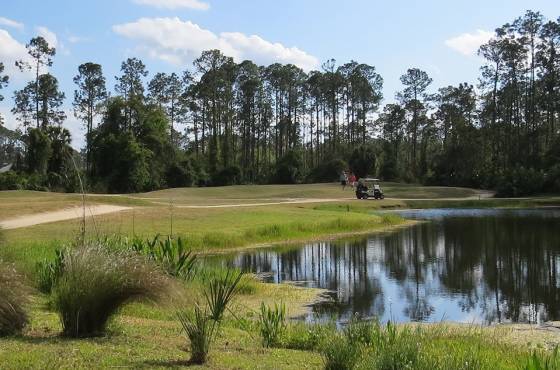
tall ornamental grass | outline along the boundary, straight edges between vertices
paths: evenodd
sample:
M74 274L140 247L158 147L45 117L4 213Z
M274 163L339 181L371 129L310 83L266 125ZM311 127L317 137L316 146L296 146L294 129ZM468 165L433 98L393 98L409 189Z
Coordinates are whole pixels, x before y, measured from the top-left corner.
M0 336L6 336L20 333L28 322L28 318L26 310L26 305L28 302L30 290L23 276L16 271L13 265L0 261Z
M99 244L80 246L70 250L65 254L63 270L53 289L52 298L54 308L58 311L63 328L63 335L70 337L86 337L104 334L109 319L125 304L134 300L148 300L157 301L161 299L167 291L168 281L164 273L154 264L135 253L123 251L111 251Z

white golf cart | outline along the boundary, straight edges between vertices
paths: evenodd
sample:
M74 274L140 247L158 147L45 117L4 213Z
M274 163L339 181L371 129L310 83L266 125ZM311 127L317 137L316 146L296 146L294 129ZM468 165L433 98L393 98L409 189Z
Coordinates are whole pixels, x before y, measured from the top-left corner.
M379 183L380 179L370 178L363 178L358 181L358 184L356 190L356 195L357 199L367 199L372 198L377 200L380 199L384 199L384 194L381 188Z

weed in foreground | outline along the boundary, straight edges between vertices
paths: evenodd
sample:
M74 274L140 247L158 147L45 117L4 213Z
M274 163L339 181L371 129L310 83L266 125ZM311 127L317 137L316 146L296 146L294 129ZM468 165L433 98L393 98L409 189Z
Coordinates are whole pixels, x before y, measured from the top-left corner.
M181 311L177 312L177 316L182 326L183 330L190 341L191 355L190 362L194 364L204 364L207 360L210 347L215 337L216 332L218 328L218 323L211 318L206 310L201 308L197 304L193 311Z
M284 304L275 304L273 308L266 306L262 301L260 311L260 331L262 338L264 347L273 347L278 345L280 337L286 326L285 320L286 318L286 310Z

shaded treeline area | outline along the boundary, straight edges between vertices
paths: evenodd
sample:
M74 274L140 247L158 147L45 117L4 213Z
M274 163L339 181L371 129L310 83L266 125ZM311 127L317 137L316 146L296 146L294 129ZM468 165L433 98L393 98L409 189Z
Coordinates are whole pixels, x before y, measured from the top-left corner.
M80 64L75 80L74 113L85 124L87 144L77 163L86 174L91 188L98 191L129 192L179 186L249 183L292 183L304 181L331 181L348 168L360 176L371 174L386 179L430 184L470 186L497 189L501 195L520 195L560 190L560 142L557 122L560 115L560 20L550 21L537 12L529 11L524 15L497 29L494 37L480 48L479 53L485 60L477 87L467 83L435 89L427 72L411 67L400 77L403 87L392 102L381 107L383 79L373 66L353 61L339 65L333 59L323 63L320 70L307 72L296 66L279 64L260 66L248 60L239 63L217 50L204 51L184 72L155 74L149 78L145 65L135 57L122 62L121 75L116 76L115 94L109 95L101 65L93 63ZM69 174L70 133L60 125L67 116L62 107L65 96L58 88L57 78L43 71L52 64L55 52L42 37L36 37L27 45L32 63L18 62L19 68L33 70L36 78L14 95L14 112L21 124L23 143L17 168L20 174L3 175L0 185L5 188L42 186L74 190L76 182ZM15 161L14 139L4 139L3 145L12 155L4 161ZM0 78L0 87L8 82L6 78Z

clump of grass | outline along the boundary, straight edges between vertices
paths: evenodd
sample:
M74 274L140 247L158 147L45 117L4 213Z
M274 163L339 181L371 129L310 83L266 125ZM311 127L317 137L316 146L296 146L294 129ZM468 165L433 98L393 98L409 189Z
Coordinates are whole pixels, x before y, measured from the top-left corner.
M36 271L37 287L39 291L46 294L50 294L54 286L58 280L62 273L64 266L64 251L57 249L55 252L55 256L54 260L50 260L46 259L42 261L37 263L36 267Z
M420 345L423 340L423 332L419 327L413 330L408 327L398 329L396 325L388 322L385 328L376 323L369 324L371 331L371 335L362 338L367 340L373 349L373 361L376 369L393 369L420 368Z
M160 265L172 276L182 278L189 281L194 276L196 264L196 256L187 246L185 240L180 237L173 239L169 236L162 241L159 234L150 240L145 240L137 239L133 240L131 247L135 251L145 255Z
M286 326L285 322L286 316L285 304L275 304L273 308L266 306L262 301L260 311L260 333L262 337L264 347L273 347L278 345L280 337Z
M190 362L194 364L204 364L207 360L211 344L213 342L217 328L218 323L208 315L207 311L200 308L200 306L196 305L193 311L178 311L177 316L190 342L191 354Z
M218 274L208 280L204 289L203 294L207 305L204 309L197 303L193 311L178 311L177 316L190 342L192 363L201 364L207 361L209 350L221 323L225 312L234 298L239 292L239 285L243 277L243 273L236 270L232 270L228 269L224 274Z
M560 369L560 352L557 346L551 353L541 353L534 351L528 359L526 365L522 368L525 370L556 370Z
M26 305L28 302L30 291L23 276L17 272L13 265L0 261L0 336L6 336L20 333L28 322L28 316L26 310Z
M283 332L281 338L281 346L284 348L311 351L315 351L320 349L322 344L326 342L331 337L336 334L336 326L332 321L327 324L295 322L288 325Z
M64 265L63 270L53 290L52 303L54 308L58 311L63 328L63 335L70 337L83 337L92 336L104 333L109 319L125 304L133 300L149 299L156 301L162 298L168 286L168 280L158 267L137 254L124 251L110 251L102 245L93 244L80 246L67 252L64 257Z
M327 370L350 370L355 368L360 359L362 350L361 346L348 340L347 336L337 333L332 336L322 345L321 352L323 357L325 368Z

